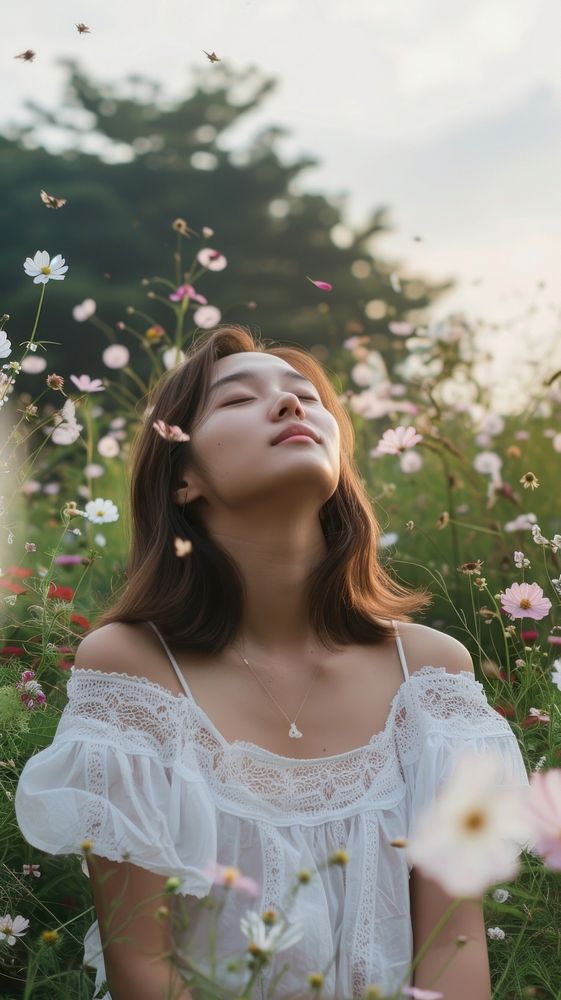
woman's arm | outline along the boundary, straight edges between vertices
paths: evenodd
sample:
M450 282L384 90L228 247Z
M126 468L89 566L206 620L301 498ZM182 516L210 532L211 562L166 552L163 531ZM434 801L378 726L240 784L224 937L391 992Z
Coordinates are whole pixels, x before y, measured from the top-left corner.
M430 948L414 971L413 984L423 989L432 989L442 992L447 1000L491 1000L491 982L482 901L475 899L463 900L447 921ZM453 900L435 881L425 876L418 869L412 868L410 880L411 911L415 956ZM466 942L458 947L455 940L460 936L467 938ZM439 976L440 969L449 958L449 964Z
M99 856L90 855L87 859L92 891L103 949L106 973L112 1000L182 1000L192 1000L192 995L187 989L175 967L164 957L171 954L170 918L159 921L155 914L159 906L169 906L170 897L164 894L165 878L127 862L115 862Z

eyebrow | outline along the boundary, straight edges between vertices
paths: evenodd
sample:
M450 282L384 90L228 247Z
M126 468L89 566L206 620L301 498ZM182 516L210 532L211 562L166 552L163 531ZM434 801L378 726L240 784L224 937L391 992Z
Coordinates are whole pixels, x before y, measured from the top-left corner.
M247 370L242 370L223 377L212 384L209 389L209 395L225 384L241 380L246 380L255 382L259 379L259 375L255 372ZM286 378L299 381L313 386L310 380L298 372L290 370L283 370L280 374Z

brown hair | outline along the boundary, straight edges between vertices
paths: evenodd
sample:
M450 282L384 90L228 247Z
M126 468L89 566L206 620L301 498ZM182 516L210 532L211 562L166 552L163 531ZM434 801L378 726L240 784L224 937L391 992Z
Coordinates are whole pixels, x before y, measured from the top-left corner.
M243 580L234 559L208 535L195 509L178 507L171 496L181 486L190 455L190 443L167 441L153 429L153 422L160 419L188 433L206 404L215 360L237 353L259 351L282 358L314 383L324 406L336 417L340 430L340 477L336 490L319 511L327 546L325 560L309 575L308 602L311 624L326 648L349 643L377 643L394 634L392 627L374 618L411 620L410 615L432 602L430 592L420 589L413 591L397 583L378 561L380 530L354 458L354 431L352 422L321 365L312 355L295 346L270 346L241 325L223 325L197 337L183 362L163 375L151 390L145 418L131 448L130 510L132 533L125 588L111 608L103 611L94 628L113 622L144 622L152 619L170 643L192 651L219 652L235 637L242 617L244 595ZM192 552L181 558L175 553L174 540L177 536L192 541Z

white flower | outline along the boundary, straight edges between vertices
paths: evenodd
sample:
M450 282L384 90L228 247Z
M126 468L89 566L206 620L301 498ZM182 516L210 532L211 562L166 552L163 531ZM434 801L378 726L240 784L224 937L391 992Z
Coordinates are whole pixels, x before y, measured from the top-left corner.
M253 911L247 911L246 915L240 919L240 928L249 941L249 946L253 951L257 951L264 955L271 955L279 952L291 946L303 937L303 929L297 924L287 928L284 919L279 918L274 925L269 925L264 922L261 916Z
M540 528L538 524L534 524L531 528L532 537L535 543L544 546L548 546L549 542L547 538L541 534Z
M524 568L528 568L530 565L530 561L525 557L523 552L516 550L513 554L513 560L516 567L520 569Z
M22 937L27 931L29 924L29 920L20 916L12 917L8 914L0 917L0 941L6 939L9 946L15 944L18 937Z
M107 543L105 536L100 533L98 533L94 536L94 540L95 544L101 546L99 547L104 547Z
M67 399L60 413L55 413L54 418L56 426L51 436L51 440L57 444L70 444L75 442L84 426L76 422L75 413L75 405L71 399Z
M11 341L7 337L6 332L2 330L0 333L0 358L4 358L8 357L11 353Z
M97 478L103 475L105 470L101 465L94 463L90 463L84 467L84 474L89 478Z
M481 432L488 435L495 435L500 433L504 430L505 424L504 418L499 414L492 412L488 412L483 418L480 428Z
M483 451L474 457L473 466L477 472L484 474L488 474L495 478L499 475L500 470L502 466L502 461L500 457L497 453L490 451Z
M365 388L376 384L378 380L376 371L371 366L364 362L359 362L351 369L351 376L354 382L358 385Z
M551 582L557 594L561 597L561 577L554 579L552 578Z
M510 893L507 890L498 888L494 891L492 895L495 900L500 903L504 902L510 897Z
M125 345L117 344L112 344L105 349L102 354L102 359L107 368L116 369L123 368L128 364L130 356L129 350Z
M505 933L499 926L494 928L490 928L487 930L487 934L490 939L497 940L503 940L505 937Z
M390 532L381 535L379 541L379 548L385 548L395 544L398 540L399 536L397 532Z
M518 873L520 848L531 843L532 831L526 802L527 788L501 782L502 758L489 750L480 753L466 749L451 761L452 774L436 798L420 815L406 850L411 862L436 881L452 896L480 896L489 885L504 879L511 880Z
M99 454L105 458L113 458L120 454L120 447L118 442L113 435L106 435L99 440L97 448Z
M536 515L532 513L518 515L517 518L509 522L504 525L504 530L510 533L521 530L527 530L531 528L533 523L537 521Z
M65 263L65 259L58 253L51 261L49 253L44 250L42 251L37 251L33 259L28 257L24 263L24 269L26 274L33 277L33 283L37 284L42 283L47 283L50 279L59 280L64 280L68 267Z
M178 351L176 347L174 346L163 352L162 359L164 366L167 370L170 370L185 360L185 353L181 350Z
M202 266L212 271L220 271L227 267L227 259L223 254L216 250L206 247L200 250L197 254L197 259Z
M561 546L561 534L555 534L553 538L550 542L551 549L553 553L556 553Z
M561 659L558 658L554 660L552 665L554 669L551 674L552 681L558 688L561 692Z
M422 456L417 451L407 450L400 455L399 459L399 463L401 471L406 474L410 474L419 471L423 464Z
M94 523L103 523L112 522L118 520L119 516L117 508L111 500L105 500L101 498L96 499L88 502L85 506L85 512L87 519Z
M77 322L82 322L88 319L95 314L96 308L96 301L90 298L84 300L82 303L74 307L72 311L73 317Z
M222 317L221 311L216 307L212 305L203 305L194 312L193 318L196 325L202 329L209 329L215 327L220 321Z

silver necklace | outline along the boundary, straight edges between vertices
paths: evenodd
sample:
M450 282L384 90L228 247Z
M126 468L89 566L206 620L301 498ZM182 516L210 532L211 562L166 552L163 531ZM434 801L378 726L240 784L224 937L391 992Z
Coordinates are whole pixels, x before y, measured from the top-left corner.
M290 738L297 739L302 738L303 734L296 726L296 721L309 695L319 670L319 664L317 665L307 693L293 721L289 717L275 699L259 676L251 666L245 656L241 652L239 655L262 686L270 698L276 705L290 724L288 735Z

